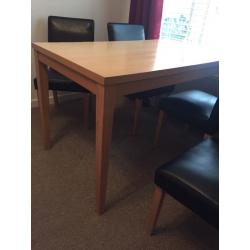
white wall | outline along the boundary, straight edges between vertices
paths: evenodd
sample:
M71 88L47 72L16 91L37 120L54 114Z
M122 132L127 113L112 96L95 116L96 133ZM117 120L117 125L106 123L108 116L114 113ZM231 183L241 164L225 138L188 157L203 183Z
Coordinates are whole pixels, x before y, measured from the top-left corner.
M107 40L107 28L106 26L107 22L128 22L128 17L130 0L32 0L31 17L31 38L32 42L35 41L47 41L47 19L49 15L55 15L69 17L87 18L95 20L95 40L99 41L103 40ZM32 71L31 82L35 76L35 71L33 53L32 54ZM36 92L35 92L32 83L32 98L34 102L36 99Z
M121 0L120 9L121 7L121 12L120 17L121 15L121 20L125 21L123 22L128 22L129 15L130 1L131 0Z

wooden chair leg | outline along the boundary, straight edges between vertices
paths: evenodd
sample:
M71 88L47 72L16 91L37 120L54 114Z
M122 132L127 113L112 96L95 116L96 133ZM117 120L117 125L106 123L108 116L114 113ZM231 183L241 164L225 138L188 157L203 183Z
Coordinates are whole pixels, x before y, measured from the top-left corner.
M58 94L56 90L53 90L53 95L54 103L56 107L59 105Z
M153 198L149 215L147 229L148 234L152 235L156 225L159 214L162 204L165 192L164 194L164 192L160 187L156 186L154 193Z
M165 115L165 112L162 110L161 109L158 117L158 121L155 134L154 147L156 147L158 145L160 134L161 129Z
M138 122L139 113L141 109L142 105L142 100L137 98L136 98L135 102L135 106L134 119L133 129L132 134L135 135L136 133L137 126Z
M83 98L83 118L84 128L88 129L89 127L89 118L90 104L91 98L89 93L84 93Z

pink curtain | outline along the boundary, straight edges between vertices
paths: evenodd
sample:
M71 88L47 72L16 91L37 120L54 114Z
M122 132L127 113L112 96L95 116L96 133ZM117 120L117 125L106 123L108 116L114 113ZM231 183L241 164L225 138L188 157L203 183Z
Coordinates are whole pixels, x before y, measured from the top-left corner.
M144 25L146 37L146 39L158 39L160 34L161 19L162 17L163 1L165 0L131 0L130 7L129 19L129 23L134 24L140 24Z

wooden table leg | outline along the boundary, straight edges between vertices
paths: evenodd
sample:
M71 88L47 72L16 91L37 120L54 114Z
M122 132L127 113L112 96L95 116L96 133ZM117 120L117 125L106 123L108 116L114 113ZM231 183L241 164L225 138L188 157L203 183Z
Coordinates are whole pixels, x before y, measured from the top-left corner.
M48 81L47 66L39 61L38 55L35 51L35 56L36 72L38 88L38 98L40 114L41 121L42 133L44 146L45 150L50 148L49 129L49 98L48 85Z
M107 185L108 170L109 158L109 151L111 143L112 135L113 114L114 112L116 95L112 87L108 87L104 88L103 86L98 86L96 97L96 206L97 212L100 216L104 212L105 206L105 200Z

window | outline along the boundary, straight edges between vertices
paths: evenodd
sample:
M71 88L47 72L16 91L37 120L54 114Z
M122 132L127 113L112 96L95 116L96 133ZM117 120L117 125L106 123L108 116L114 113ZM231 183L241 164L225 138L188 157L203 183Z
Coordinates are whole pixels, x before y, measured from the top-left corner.
M166 39L180 41L185 41L198 44L205 43L215 43L218 38L218 33L217 29L218 25L218 0L164 0L164 5L163 10L160 37L162 39Z

